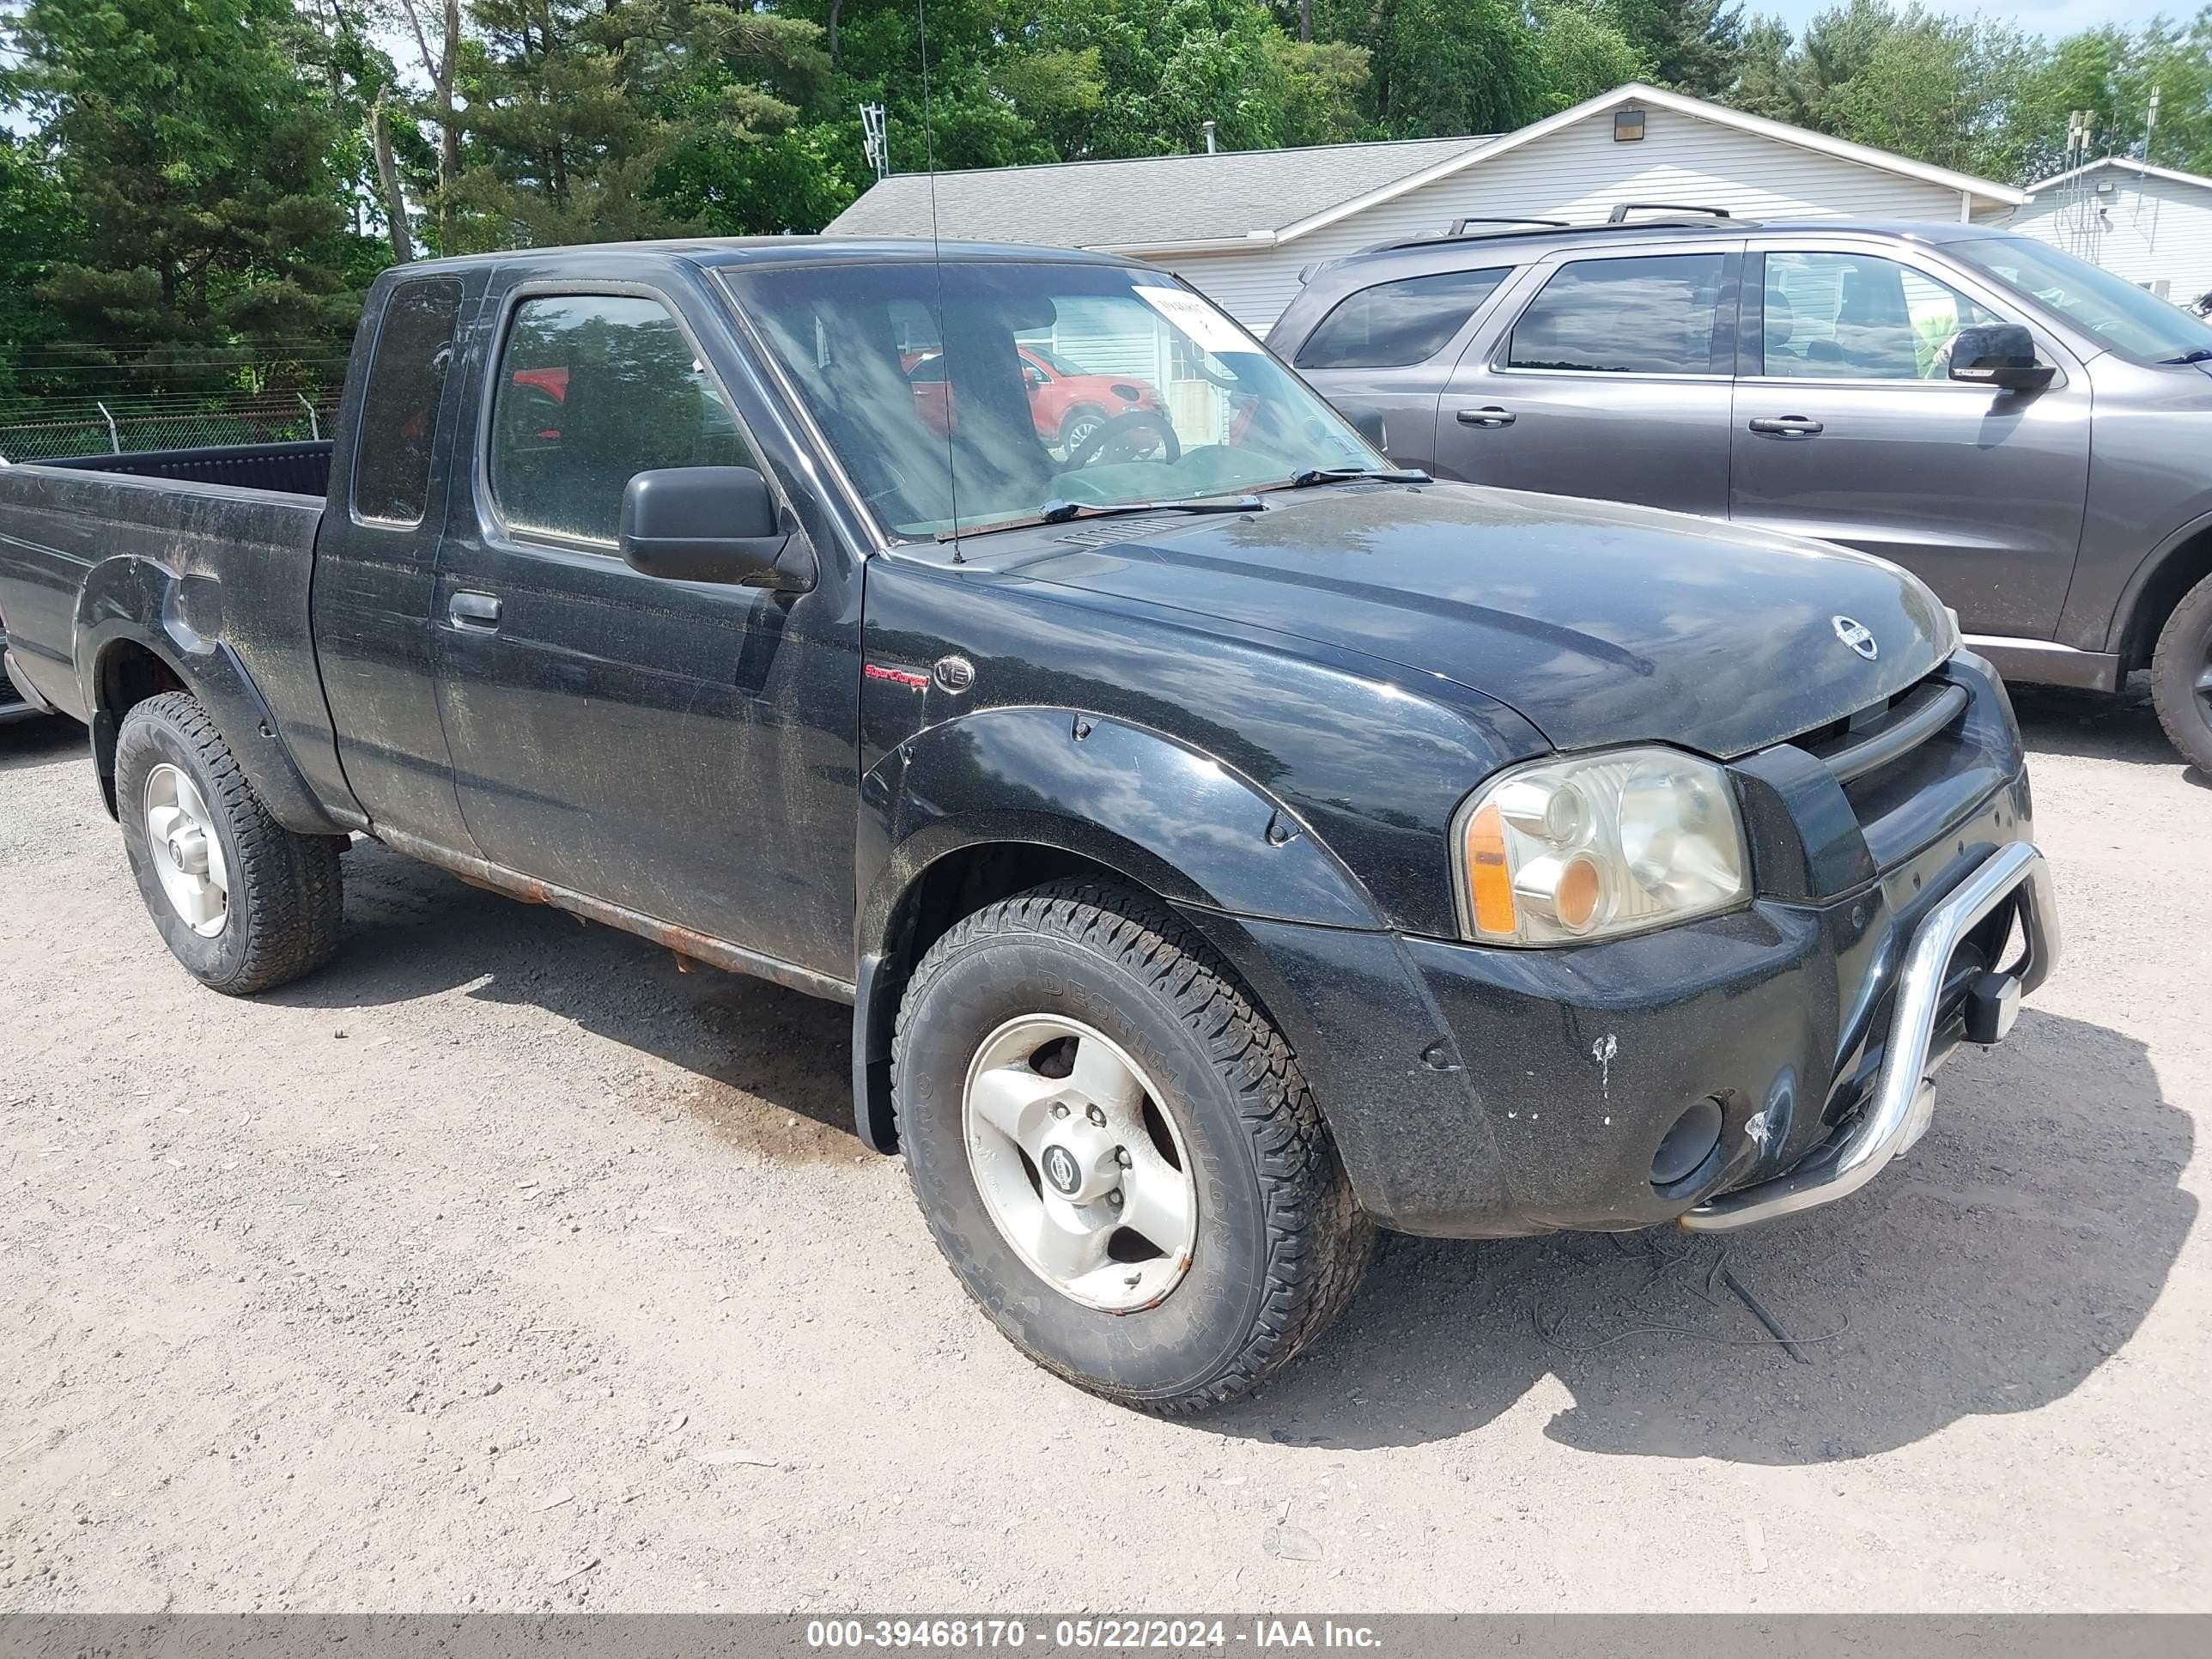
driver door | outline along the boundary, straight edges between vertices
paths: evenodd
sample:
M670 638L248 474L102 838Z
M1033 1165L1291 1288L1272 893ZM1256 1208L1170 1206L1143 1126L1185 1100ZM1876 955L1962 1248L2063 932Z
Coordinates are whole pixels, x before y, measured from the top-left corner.
M1978 286L1971 294L1959 278L1846 242L1795 239L1753 248L1744 286L1744 349L1733 394L1729 517L1758 526L1833 541L1897 562L1925 580L1972 634L2049 639L2057 626L2082 533L2089 459L2090 394L2087 377L2045 332ZM2058 377L2042 392L2008 392L1949 380L1948 343L1961 326L2025 321L2036 336L2040 360L2058 365Z
M745 465L776 476L714 359L735 362L711 314L647 284L520 282L489 299L495 325L475 376L484 410L471 465L454 465L456 502L441 551L437 607L441 708L464 818L483 856L504 869L840 979L849 975L852 840L850 666L857 640L856 611L833 546L817 560L817 586L804 593L670 580L630 568L616 544L623 490L636 472L672 466Z

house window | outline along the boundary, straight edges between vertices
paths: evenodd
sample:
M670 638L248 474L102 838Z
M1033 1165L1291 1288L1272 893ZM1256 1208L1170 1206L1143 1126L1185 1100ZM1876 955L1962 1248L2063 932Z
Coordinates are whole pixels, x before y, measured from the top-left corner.
M1616 143L1640 142L1645 136L1646 114L1643 110L1620 110L1613 113L1613 137Z

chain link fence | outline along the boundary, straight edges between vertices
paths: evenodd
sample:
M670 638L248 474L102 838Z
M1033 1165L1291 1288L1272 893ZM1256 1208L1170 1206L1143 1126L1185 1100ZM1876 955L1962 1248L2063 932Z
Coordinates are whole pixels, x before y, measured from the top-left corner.
M12 411L0 424L0 458L15 464L96 454L306 441L331 435L337 398L335 390L319 401L297 394L268 394L218 401L179 398L106 401L73 399L65 404Z

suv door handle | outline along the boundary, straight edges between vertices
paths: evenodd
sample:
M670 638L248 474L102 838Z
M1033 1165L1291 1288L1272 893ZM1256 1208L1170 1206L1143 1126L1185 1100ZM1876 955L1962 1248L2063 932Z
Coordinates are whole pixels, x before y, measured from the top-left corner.
M1793 415L1778 417L1755 418L1747 422L1749 430L1757 434L1790 437L1808 437L1820 434L1824 429L1823 422L1808 417Z
M1513 413L1499 406L1492 405L1476 409L1462 409L1456 411L1455 418L1459 423L1476 428L1496 428L1510 426L1516 417Z
M478 631L496 631L502 616L502 601L492 595L471 591L456 591L449 599L449 619L455 627Z

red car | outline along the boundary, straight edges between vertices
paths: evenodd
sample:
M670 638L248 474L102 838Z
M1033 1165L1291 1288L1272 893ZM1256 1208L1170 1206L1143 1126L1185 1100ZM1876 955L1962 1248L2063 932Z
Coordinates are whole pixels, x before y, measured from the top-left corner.
M1018 346L1018 350L1029 393L1033 424L1039 436L1066 455L1079 450L1107 420L1140 410L1165 416L1165 403L1153 386L1133 377L1087 374L1035 346ZM902 362L924 419L939 434L947 431L942 351L932 349L903 355Z

